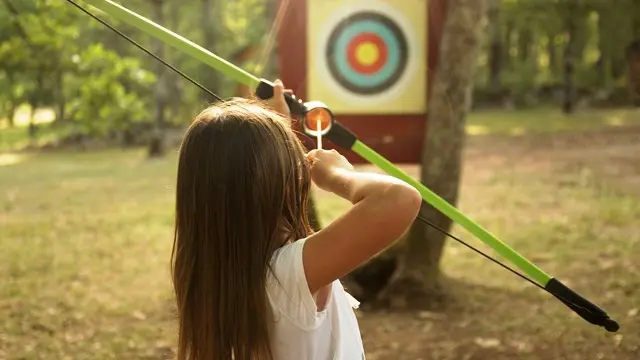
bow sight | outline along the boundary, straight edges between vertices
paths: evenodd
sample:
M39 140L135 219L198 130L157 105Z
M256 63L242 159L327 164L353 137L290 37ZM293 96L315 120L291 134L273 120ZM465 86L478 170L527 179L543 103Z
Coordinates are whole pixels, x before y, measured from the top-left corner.
M302 119L303 130L307 135L315 137L319 135L328 139L339 147L346 149L351 149L358 141L357 136L337 121L328 106L320 101L316 101L304 102L293 95L285 93L285 99L291 111L292 115ZM257 97L261 99L270 99L273 95L273 83L261 78L255 92Z

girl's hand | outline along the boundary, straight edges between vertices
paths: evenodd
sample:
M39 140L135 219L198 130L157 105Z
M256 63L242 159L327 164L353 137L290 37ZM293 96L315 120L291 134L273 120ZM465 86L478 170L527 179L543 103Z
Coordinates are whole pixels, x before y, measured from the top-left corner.
M311 177L314 183L320 188L326 191L342 194L347 189L343 189L347 186L340 175L340 171L353 171L354 167L349 163L347 159L335 150L326 150L316 149L308 152L307 157L311 163Z
M273 108L273 109L284 116L290 121L291 115L289 107L285 100L284 94L287 93L291 94L293 90L289 89L285 89L281 79L274 80L274 96L266 102Z

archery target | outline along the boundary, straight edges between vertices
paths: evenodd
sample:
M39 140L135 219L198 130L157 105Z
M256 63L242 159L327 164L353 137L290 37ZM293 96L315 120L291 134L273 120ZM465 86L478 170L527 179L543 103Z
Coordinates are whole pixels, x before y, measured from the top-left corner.
M400 113L407 114L424 113L426 109L426 75L425 71L426 57L426 0L405 0L401 2L381 1L309 0L308 13L308 50L309 98L324 101L338 114L359 113Z
M369 11L362 11L354 14L342 20L333 30L326 45L326 61L331 75L341 86L354 93L365 95L380 93L392 86L400 79L407 66L408 54L407 40L402 30L388 17L380 13Z

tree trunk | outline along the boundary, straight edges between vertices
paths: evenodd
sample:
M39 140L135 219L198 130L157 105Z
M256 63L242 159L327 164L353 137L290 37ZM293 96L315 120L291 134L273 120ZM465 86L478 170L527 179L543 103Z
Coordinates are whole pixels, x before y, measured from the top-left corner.
M510 70L513 68L512 60L510 51L512 44L512 34L514 30L515 25L513 20L507 19L505 27L505 31L503 35L504 36L503 45L504 46L503 53L503 66L505 69Z
M631 10L633 15L631 27L632 33L632 41L627 47L628 80L628 84L630 92L630 100L633 107L640 107L640 5L637 1L632 4Z
M556 44L555 41L556 35L554 31L549 31L547 35L548 39L547 50L549 58L549 68L552 80L552 83L556 81L558 73Z
M181 114L181 107L183 99L182 90L184 79L175 72L171 71L167 73L166 79L166 83L168 115L169 118L178 118ZM169 2L168 7L169 15L167 20L171 29L179 29L181 15L182 4L175 2ZM178 58L179 52L174 52L171 60L175 63L179 64Z
M567 0L565 17L567 41L565 46L564 57L564 91L563 112L567 114L573 113L575 106L575 86L574 81L576 37L576 13L575 15L576 7L575 0Z
M610 38L607 37L608 33L607 31L608 7L602 7L598 9L598 49L600 53L599 58L596 64L600 86L604 89L609 89L610 83L610 48L609 44Z
M640 39L640 3L636 1L631 4L631 9L632 18L631 23L632 37Z
M215 53L217 46L217 37L221 35L216 31L220 28L221 18L222 18L220 2L219 0L202 0L201 5L202 12L201 25L203 33L203 47ZM218 72L203 64L201 73L203 77L202 84L214 93L218 94L221 87L219 83L221 78ZM205 92L201 92L204 101L208 103L217 101Z
M55 114L55 118L54 122L57 124L61 123L65 121L66 109L66 100L64 92L64 72L61 68L57 68L55 71L56 84L55 93L56 110Z
M37 107L36 101L33 100L29 102L30 108L29 120L28 129L28 135L29 139L32 143L36 140L37 132L37 128L35 123L35 119L36 105Z
M15 101L11 101L11 102L9 105L9 109L7 113L7 117L8 123L9 128L13 128L15 125L15 119L16 105Z
M532 33L530 29L526 28L520 30L518 36L518 54L520 62L524 64L528 62L530 55L530 51L532 40Z
M28 129L28 135L31 142L35 141L37 136L37 126L35 123L35 115L37 110L40 105L41 96L44 83L44 72L40 67L37 71L36 80L36 88L29 94L28 101L30 108L29 122Z
M15 114L17 106L17 100L15 96L14 89L14 75L13 70L9 69L11 70L5 72L8 82L9 88L8 86L9 98L9 107L7 115L8 125L10 128L14 127L15 121Z
M461 171L462 154L465 138L465 117L471 105L473 82L476 65L476 57L480 46L487 6L486 0L451 0L448 5L448 13L444 26L443 36L441 44L439 65L436 71L429 106L429 121L422 154L421 182L452 204L456 205ZM403 248L398 257L397 267L387 286L381 293L378 300L382 304L394 307L418 307L428 305L438 298L443 292L440 283L441 275L439 265L445 241L443 234L421 222L416 221L411 228ZM452 223L450 219L430 206L424 205L419 214L444 230L450 229Z
M636 107L640 107L640 37L628 45L627 50L628 74L628 82L630 101L632 105Z
M502 24L500 20L500 0L491 0L489 9L488 18L490 28L489 31L490 42L489 55L489 86L492 92L497 93L501 88L500 76L501 72L503 52L502 45L502 33L501 35Z
M640 39L640 2L636 1L632 4L631 10L633 14L631 26L632 34L632 38L639 39Z
M154 94L155 100L155 106L152 130L148 150L148 155L150 158L163 156L165 152L164 145L164 131L166 100L166 69L162 63L156 61L155 66L155 71L157 78ZM157 23L164 24L164 0L152 0L154 18ZM154 40L154 53L161 58L165 58L165 46L163 42L159 40Z

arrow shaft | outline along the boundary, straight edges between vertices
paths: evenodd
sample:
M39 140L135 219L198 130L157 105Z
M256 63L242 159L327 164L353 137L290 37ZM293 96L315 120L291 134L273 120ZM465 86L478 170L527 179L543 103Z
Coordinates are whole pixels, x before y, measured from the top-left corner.
M218 56L210 51L175 33L132 11L110 0L84 0L84 2L108 14L113 17L125 22L177 49L191 56L201 62L206 64L238 82L256 88L260 82L258 78L241 68Z

